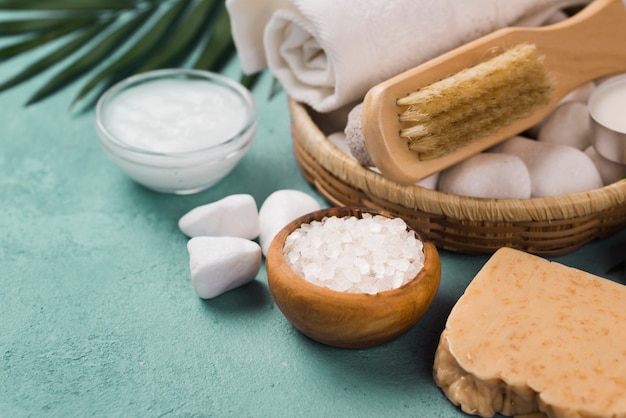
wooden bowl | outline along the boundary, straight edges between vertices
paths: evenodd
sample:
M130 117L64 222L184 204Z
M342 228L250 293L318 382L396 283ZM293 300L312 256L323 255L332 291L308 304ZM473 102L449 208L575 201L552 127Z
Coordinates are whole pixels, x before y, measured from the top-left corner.
M287 237L301 225L330 216L355 216L359 218L366 213L394 218L390 213L361 208L341 207L320 210L296 219L281 230L272 241L266 257L266 267L269 289L277 305L286 318L302 333L321 343L332 346L346 348L364 348L383 344L401 335L415 325L428 309L435 297L439 286L441 271L439 255L434 244L424 240L416 233L424 245L424 266L415 278L401 287L375 294L339 292L310 283L298 275L289 267L284 258L283 249Z

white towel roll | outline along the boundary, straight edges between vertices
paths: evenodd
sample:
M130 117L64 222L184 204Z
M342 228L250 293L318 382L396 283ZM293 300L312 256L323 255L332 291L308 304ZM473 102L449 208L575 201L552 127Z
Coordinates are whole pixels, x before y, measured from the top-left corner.
M245 73L252 73L268 67L292 98L307 104L319 112L328 112L361 99L372 86L449 50L502 27L513 25L538 26L561 7L584 3L590 0L437 0L227 0L235 44Z

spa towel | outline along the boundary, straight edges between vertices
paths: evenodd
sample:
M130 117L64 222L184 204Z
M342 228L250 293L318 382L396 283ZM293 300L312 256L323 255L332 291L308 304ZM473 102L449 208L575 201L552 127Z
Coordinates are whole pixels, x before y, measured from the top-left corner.
M572 5L586 4L589 0L346 0L227 0L226 5L230 16L234 41L245 73L251 73L268 68L281 83L289 96L310 106L319 112L328 112L361 99L370 87L393 76L485 34L506 26L539 26L561 8Z

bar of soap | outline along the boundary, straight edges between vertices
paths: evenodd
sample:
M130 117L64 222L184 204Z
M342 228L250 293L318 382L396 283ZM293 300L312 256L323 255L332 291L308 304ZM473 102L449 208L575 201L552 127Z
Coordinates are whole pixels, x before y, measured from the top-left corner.
M434 380L449 399L467 413L488 417L498 413L506 415L520 415L540 412L549 417L626 417L626 286L517 250L502 248L495 253L476 276L450 313L436 352L434 364Z

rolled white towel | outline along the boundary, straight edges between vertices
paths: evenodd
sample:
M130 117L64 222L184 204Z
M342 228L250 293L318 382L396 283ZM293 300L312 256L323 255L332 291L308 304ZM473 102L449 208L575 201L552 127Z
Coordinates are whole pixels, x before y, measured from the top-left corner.
M532 26L543 24L557 9L574 4L586 4L589 0L468 0L462 2L453 0L341 0L227 0L226 5L230 16L234 41L245 73L252 73L268 67L292 98L307 104L319 112L328 112L361 99L373 85L492 31L509 25Z

